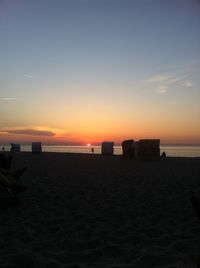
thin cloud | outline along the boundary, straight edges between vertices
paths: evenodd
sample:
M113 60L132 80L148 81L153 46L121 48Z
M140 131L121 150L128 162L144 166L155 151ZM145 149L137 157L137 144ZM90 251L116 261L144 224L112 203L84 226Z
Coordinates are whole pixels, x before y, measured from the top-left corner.
M57 134L52 131L43 130L27 129L11 129L7 130L0 131L2 132L10 134L24 135L33 136L54 136Z
M162 94L166 93L168 89L168 88L169 87L165 86L161 85L163 86L158 87L156 90L157 93Z
M171 76L171 77L168 81L169 84L174 84L179 83L185 79L186 77L186 75L181 75L177 76Z
M166 81L171 77L169 76L164 75L160 74L157 74L159 75L154 75L148 79L146 80L149 82L161 82Z
M168 66L167 69L163 70L159 73L156 73L148 78L143 82L147 82L149 87L157 93L162 94L167 92L168 90L173 89L177 89L179 90L185 88L192 88L193 84L193 82L191 79L196 72L197 75L197 70L199 70L200 60L198 59L199 60L194 60L177 65L172 66Z
M24 77L29 79L33 79L33 75L28 74L24 74Z
M182 81L186 78L186 75L176 75L178 76L167 75L157 74L159 75L154 75L147 80L148 82L155 83L159 83L161 82L169 85L172 84L180 83Z
M11 101L16 100L16 98L10 97L3 97L5 98L0 98L1 101Z
M167 92L169 90L167 89L178 87L184 87L188 88L192 87L192 82L191 80L187 80L188 75L182 74L178 73L180 74L174 75L158 74L151 77L147 80L149 83L154 84L156 88L155 91L156 93L163 94Z
M189 81L184 81L183 86L188 87L192 87L192 82L188 80Z

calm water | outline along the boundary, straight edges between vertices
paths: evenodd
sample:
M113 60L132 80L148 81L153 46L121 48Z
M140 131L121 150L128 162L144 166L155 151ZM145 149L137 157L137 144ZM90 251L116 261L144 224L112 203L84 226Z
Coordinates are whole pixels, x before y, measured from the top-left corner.
M161 152L165 151L168 157L169 156L190 157L200 157L200 146L160 146L160 148ZM91 147L83 146L67 146L47 145L43 145L41 149L45 152L55 152L64 153L68 152L73 153L91 153ZM115 146L114 149L114 154L116 155L120 155L122 154L122 150L121 146ZM26 145L22 146L21 146L21 151L31 152L31 146ZM101 146L93 146L94 150L94 153L99 154L101 153ZM10 151L10 146L4 146L6 151ZM2 145L0 145L1 150L2 149Z

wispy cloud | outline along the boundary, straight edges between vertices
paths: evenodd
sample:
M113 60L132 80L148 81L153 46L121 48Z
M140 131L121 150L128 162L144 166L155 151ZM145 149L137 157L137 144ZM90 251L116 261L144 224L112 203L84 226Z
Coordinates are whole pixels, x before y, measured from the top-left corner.
M175 76L171 76L167 82L170 84L179 84L187 78L187 76L185 75L179 75Z
M29 79L33 79L33 75L29 74L24 74L24 77Z
M160 86L156 89L157 94L158 93L163 94L167 92L168 88L167 86L162 85Z
M0 98L0 101L11 101L16 100L16 98L10 97L2 97L4 98Z
M152 84L154 87L155 92L161 94L165 93L169 90L176 87L184 87L189 88L193 86L192 81L187 79L189 75L188 73L187 75L182 73L183 74L177 73L179 74L170 75L172 74L157 74L150 77L146 80L147 82Z
M151 76L149 79L146 80L149 82L154 82L152 83L156 82L159 82L168 81L170 77L170 76L165 75L161 74L159 74Z
M0 130L0 132L6 133L9 134L25 135L32 136L54 136L57 134L52 131L44 130L28 129L9 129L5 130Z
M148 79L147 80L148 82L155 83L161 83L161 82L169 85L172 84L180 83L182 80L183 82L186 77L186 75L178 75L174 76L170 75L157 74L152 76Z
M189 81L184 81L183 83L183 87L184 86L189 88L190 87L192 87L192 82L188 80Z

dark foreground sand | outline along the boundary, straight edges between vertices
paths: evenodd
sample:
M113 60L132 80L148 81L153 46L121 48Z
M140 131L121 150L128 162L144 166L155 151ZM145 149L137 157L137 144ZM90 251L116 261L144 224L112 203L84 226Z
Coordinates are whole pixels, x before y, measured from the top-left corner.
M200 158L170 158L152 162L141 162L133 160L124 160L119 156L107 157L99 155L64 154L44 153L40 155L31 155L31 153L21 153L14 156L13 169L22 167L26 165L28 169L21 179L30 189L19 196L20 204L15 207L0 209L0 267L60 267L77 268L81 267L104 268L117 268L182 267L197 267L197 259L200 252L200 223L190 202L191 190L200 195Z

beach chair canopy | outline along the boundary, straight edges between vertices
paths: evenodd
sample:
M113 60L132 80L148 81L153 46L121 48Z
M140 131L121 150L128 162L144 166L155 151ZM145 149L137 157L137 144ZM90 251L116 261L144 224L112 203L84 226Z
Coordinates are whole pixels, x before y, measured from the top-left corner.
M114 142L113 142L106 141L102 142L102 155L113 155L114 147L113 149L114 145Z
M32 142L32 153L34 154L38 154L42 152L42 143L40 142Z
M160 157L160 140L158 139L142 139L138 141L137 148L137 156L140 157Z
M134 140L126 140L122 142L122 147L123 155L125 158L129 158L134 157L135 153L134 150L135 152L134 147Z

